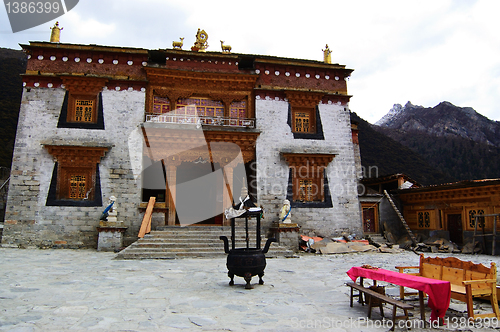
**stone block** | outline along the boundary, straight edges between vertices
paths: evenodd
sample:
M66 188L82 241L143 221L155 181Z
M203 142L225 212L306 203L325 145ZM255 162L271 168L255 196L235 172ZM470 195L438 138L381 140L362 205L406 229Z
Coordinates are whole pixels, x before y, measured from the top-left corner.
M122 232L100 231L99 233L97 251L115 251L122 247L123 247L123 234Z

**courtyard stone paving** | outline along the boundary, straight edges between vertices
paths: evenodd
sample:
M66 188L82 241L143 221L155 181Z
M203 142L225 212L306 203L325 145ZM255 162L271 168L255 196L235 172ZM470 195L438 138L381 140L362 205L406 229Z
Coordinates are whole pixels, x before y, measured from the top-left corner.
M258 277L253 278L254 289L246 291L244 279L236 277L234 286L230 287L224 258L214 258L165 260L114 260L115 254L88 250L48 250L0 248L0 331L266 331L389 331L390 323L383 321L377 309L373 309L372 320L366 318L367 308L355 302L353 309L349 307L349 288L344 284L350 281L345 272L351 267L365 264L393 270L395 265L418 265L418 256L410 251L394 254L368 252L331 255L299 254L297 258L268 258L263 285L258 285ZM453 299L446 316L449 323L434 330L453 330L474 331L484 330L484 326L464 326L466 305ZM488 264L492 261L499 263L500 258L483 255L456 255L459 259ZM418 324L418 299L410 302L416 306L409 324ZM477 311L491 310L489 303L474 301ZM388 284L387 294L397 296L400 289ZM390 318L391 308L386 307L385 316ZM397 326L395 331L407 331L406 327ZM412 327L412 331L429 330ZM450 254L431 254L444 257ZM491 322L496 328L500 324ZM431 312L427 309L427 319Z

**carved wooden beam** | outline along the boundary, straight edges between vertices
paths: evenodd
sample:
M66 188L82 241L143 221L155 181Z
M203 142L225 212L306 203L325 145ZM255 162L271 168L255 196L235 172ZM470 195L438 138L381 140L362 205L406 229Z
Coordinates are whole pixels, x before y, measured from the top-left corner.
M303 91L287 90L286 89L285 93L288 100L292 107L313 107L317 106L325 94L323 93Z
M95 166L98 162L99 164L101 159L109 149L106 147L97 147L75 146L46 145L45 145L44 146L48 151L60 164L65 165L74 165L87 167L90 166Z
M69 91L74 94L96 94L102 91L103 88L108 80L107 78L97 77L73 76L60 76L61 79L65 87L65 89Z
M300 167L304 166L315 167L327 167L330 162L332 161L335 156L334 154L318 154L296 153L282 153L283 156L288 163L290 167Z

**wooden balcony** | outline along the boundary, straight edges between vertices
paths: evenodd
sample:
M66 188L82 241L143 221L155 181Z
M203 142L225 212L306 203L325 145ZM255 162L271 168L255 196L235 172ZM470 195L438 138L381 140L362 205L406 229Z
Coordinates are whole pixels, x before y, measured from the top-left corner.
M212 117L208 116L184 115L164 113L165 114L156 114L146 113L146 122L158 123L175 124L193 124L199 126L215 126L228 127L251 128L255 128L255 119L245 118Z

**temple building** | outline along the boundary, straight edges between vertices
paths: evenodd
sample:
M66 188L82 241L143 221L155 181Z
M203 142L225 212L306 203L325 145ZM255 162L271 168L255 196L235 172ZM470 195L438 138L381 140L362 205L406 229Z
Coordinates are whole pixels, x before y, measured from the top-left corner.
M153 50L138 48L60 43L58 39L52 42L32 42L22 47L28 56L27 72L23 77L24 86L13 158L2 245L23 246L96 247L100 217L110 197L115 196L117 216L126 228L124 239L125 245L135 242L149 197L155 197L152 228L162 226L227 225L224 210L237 202L243 188L264 211L263 227L266 232L278 221L285 198L291 202L291 219L304 235L337 236L344 232L362 234L360 207L357 194L356 137L351 128L347 82L353 70L331 62L331 51L326 47L323 61L307 60L261 55L232 53L229 45L221 44L221 51L207 51L208 33L199 29L194 45L188 50L182 49L184 37L171 48Z

